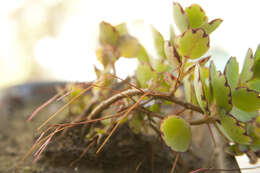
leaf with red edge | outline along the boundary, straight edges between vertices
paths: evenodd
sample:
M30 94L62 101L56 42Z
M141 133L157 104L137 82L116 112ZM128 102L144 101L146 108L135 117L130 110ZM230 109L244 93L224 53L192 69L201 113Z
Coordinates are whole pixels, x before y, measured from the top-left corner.
M222 109L220 109L219 112L219 116L221 124L222 127L226 134L235 142L239 144L249 144L252 142L252 138L250 138L246 132L245 127L243 127L241 123L239 123L236 119L226 112L226 110Z
M201 27L205 22L206 24L208 19L207 17L204 10L197 4L192 4L192 5L186 8L185 11L187 14L189 20L190 26L193 30L194 29Z
M210 68L210 82L213 93L213 96L215 100L218 107L223 108L229 111L230 109L231 111L232 106L231 89L227 82L225 77L220 71L216 71L216 68L213 62L214 61L211 61Z
M238 85L239 79L239 65L235 57L231 57L228 61L225 67L224 74L231 89L232 92Z
M190 125L183 119L180 117L174 115L170 115L172 116L169 116L162 121L161 126L160 128L162 133L162 137L166 144L173 150L177 152L183 152L187 151L190 146L192 137Z
M254 59L252 49L248 49L245 60L244 61L243 67L240 75L240 86L244 86L247 82L253 78L253 73L254 63Z
M194 59L196 59L200 57L208 51L209 47L209 37L205 32L203 29L188 29L181 35L176 38L176 47L179 54L187 58Z
M238 87L240 88L236 88L232 94L232 101L234 105L235 106L240 109L244 111L250 112L257 111L260 109L260 99L259 92L243 87Z
M223 21L222 19L215 19L211 21L211 22L203 24L201 27L203 29L204 29L207 34L211 34L214 30L216 30Z
M173 17L174 21L176 24L178 28L181 32L183 32L189 28L189 22L188 17L186 13L183 9L181 5L178 3L173 3Z

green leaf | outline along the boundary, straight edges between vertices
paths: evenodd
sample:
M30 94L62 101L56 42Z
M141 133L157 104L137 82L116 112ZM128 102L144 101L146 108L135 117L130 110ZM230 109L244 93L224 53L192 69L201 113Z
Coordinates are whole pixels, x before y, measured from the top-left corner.
M177 152L183 152L187 151L191 143L191 130L189 125L185 120L180 117L174 116L176 115L171 115L163 120L161 124L161 127L162 137L166 144L173 150Z
M187 58L195 59L200 57L208 51L209 47L209 38L207 34L205 33L203 29L194 29L192 30L190 29L186 31L181 35L176 38L176 47L179 54Z
M254 55L254 78L258 78L259 80L260 76L260 44L259 44L256 51Z
M204 79L203 74L199 65L197 64L195 69L194 76L194 85L196 97L200 106L205 113L208 114L209 111L207 97L206 99L205 86L205 82L202 80Z
M232 93L234 89L238 86L239 78L239 65L235 57L231 57L227 63L225 67L224 74L227 80L228 84L230 86Z
M240 75L240 84L242 87L246 83L251 79L252 79L253 75L254 59L252 49L249 49L247 52L246 57L244 61L243 67Z
M185 12L182 7L179 3L173 3L173 17L174 21L176 24L178 28L181 32L183 32L189 28L189 22L187 14Z
M253 79L255 80L250 80L248 83L248 88L256 91L260 93L260 80L258 79Z
M260 134L260 129L257 125L251 124L249 124L247 128L248 134L253 138L253 142L250 145L250 149L255 152L259 152L260 150L260 139L259 132Z
M190 25L191 28L193 29L198 28L203 25L203 24L207 22L207 17L203 9L197 4L194 4L189 7L185 9L186 14L187 13Z
M180 66L181 62L180 57L177 52L173 45L172 45L170 41L165 41L164 47L164 51L167 58L170 64L175 68L178 68L176 67Z
M141 45L140 44L140 48L139 51L137 55L138 60L142 63L145 63L150 64L150 61L149 56L145 48Z
M230 115L223 109L222 108L219 112L220 121L223 128L227 135L235 142L241 144L249 144L253 141L252 140L247 134L246 131L242 125L234 118Z
M232 107L231 90L228 84L227 84L225 76L218 71L217 73L216 68L213 62L214 61L211 61L210 68L210 82L214 97L216 101L216 104L221 108L223 108L229 111Z
M230 114L238 120L242 122L248 122L252 120L258 116L258 111L251 112L247 112L237 108L238 107L233 106L231 112L230 110Z
M125 35L125 36L120 37L119 46L119 50L121 54L121 56L128 58L133 58L137 57L138 54L140 50L140 45L137 39L136 38L129 35Z
M99 39L102 44L107 44L115 46L118 42L119 38L119 32L110 24L105 22L101 22L99 26Z
M164 51L164 39L160 32L152 26L151 28L152 28L153 39L154 41L154 45L158 55L163 58L165 58L166 57Z
M126 23L122 23L120 24L115 26L116 30L118 31L120 36L122 36L128 34L128 31Z
M254 90L249 89L244 87L239 87L241 88L236 88L232 94L232 101L234 105L235 106L240 109L244 111L250 112L257 111L260 107L260 98L259 93Z
M154 72L150 66L146 64L143 64L139 63L136 73L136 77L138 82L142 88L147 88L148 86L148 81L151 80L156 79L156 72Z
M211 21L211 22L203 24L201 27L201 28L205 30L206 34L210 34L219 27L219 25L224 21L221 19L215 19Z
M176 34L172 25L170 25L170 40L171 44L175 45L174 44L176 36Z

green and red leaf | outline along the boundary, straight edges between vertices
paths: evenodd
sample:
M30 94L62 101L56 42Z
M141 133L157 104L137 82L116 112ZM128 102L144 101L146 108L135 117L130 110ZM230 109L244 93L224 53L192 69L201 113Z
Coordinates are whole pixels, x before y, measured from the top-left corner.
M174 151L179 152L183 152L187 151L190 146L192 137L190 125L183 119L180 117L174 115L170 115L172 116L169 116L162 121L160 129L161 129L162 137L166 144L167 145Z

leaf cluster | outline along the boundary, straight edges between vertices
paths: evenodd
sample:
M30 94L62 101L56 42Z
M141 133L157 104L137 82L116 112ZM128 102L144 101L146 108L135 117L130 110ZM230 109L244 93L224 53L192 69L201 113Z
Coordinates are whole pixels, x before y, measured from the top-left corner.
M98 153L103 146L120 124L128 123L135 133L150 133L151 129L163 139L167 145L175 152L186 152L190 147L192 136L196 134L192 134L190 125L212 124L228 145L226 150L233 155L247 154L252 162L255 162L260 149L260 116L259 116L259 108L260 108L260 45L255 53L250 49L247 51L241 72L236 57L230 57L229 61L226 63L224 72L217 70L212 60L209 64L210 56L205 56L210 47L210 36L222 22L222 19L215 19L209 22L205 11L196 3L184 9L179 3L173 3L173 18L178 30L178 35L173 26L170 26L171 36L167 39L154 27L150 27L153 35L154 45L158 56L153 57L138 40L139 40L130 34L127 29L127 25L124 23L114 26L105 22L100 23L99 45L96 52L97 57L103 66L102 70L95 68L97 80L91 85L93 98L87 98L87 101L91 104L83 109L82 106L79 107L84 118L84 121L79 119L78 124L86 124L92 122L101 122L98 127L92 126L86 140L101 139L102 136L107 135L106 141L100 146ZM138 68L136 69L135 74L130 80L131 82L117 78L114 65L119 58L138 58ZM124 91L115 91L112 86L119 83L118 80L125 84L131 89L123 88ZM174 113L167 111L165 107L177 107L179 105L185 108L182 111ZM84 88L74 92L75 95L68 102L69 105L75 97L79 97L76 92L89 90ZM187 114L194 115L191 120L187 118ZM78 125L74 123L67 126ZM78 104L81 105L83 101L81 100Z

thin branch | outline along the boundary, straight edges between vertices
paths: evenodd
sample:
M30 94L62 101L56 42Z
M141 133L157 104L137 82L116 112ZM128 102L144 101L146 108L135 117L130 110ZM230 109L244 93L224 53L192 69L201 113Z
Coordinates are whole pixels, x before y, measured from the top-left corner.
M215 117L207 117L202 119L190 121L189 124L192 125L196 125L209 124L213 123L214 124L218 119Z
M167 95L169 94L156 92L149 91L149 89L143 89L142 92L140 90L134 89L127 89L129 90L122 91L122 92L111 97L103 101L89 114L88 118L90 119L95 118L104 110L117 101L123 98L141 95L145 94L143 93L146 92L150 92L148 96L150 96L156 99L160 99L169 101L177 104L182 106L187 109L190 109L199 113L204 113L202 109L201 108L197 106L181 100L175 97Z
M151 111L150 110L145 108L142 106L137 106L136 109L148 115L149 116L156 117L160 119L163 119L164 117L164 116L158 113Z
M152 93L152 96L155 98L166 100L182 106L187 109L189 109L197 112L200 113L204 114L203 110L199 107L190 103L184 101L173 96L167 95L169 94L161 93Z

